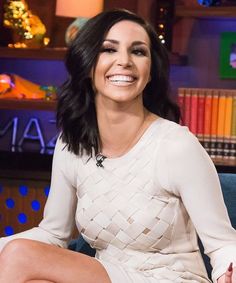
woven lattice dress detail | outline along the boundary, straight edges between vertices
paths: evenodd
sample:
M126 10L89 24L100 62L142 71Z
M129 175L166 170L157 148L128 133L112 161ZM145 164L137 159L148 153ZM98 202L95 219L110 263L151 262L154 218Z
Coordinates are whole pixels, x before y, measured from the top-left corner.
M204 245L206 253L210 256L213 267L213 278L214 282L225 271L230 261L236 263L236 233L230 225L228 214L224 205L218 177L213 164L208 156L197 140L186 128L164 119L159 118L149 127L135 146L127 153L121 157L113 159L106 158L103 163L104 167L97 167L95 159L84 156L80 158L69 152L59 138L56 147L54 157L51 189L45 209L44 218L38 227L12 237L27 237L62 246L66 246L72 232L74 224L74 218L78 229L88 243L97 250L96 257L106 269L113 283L192 282L209 282L197 243L196 230ZM0 242L2 246L8 239L3 238Z

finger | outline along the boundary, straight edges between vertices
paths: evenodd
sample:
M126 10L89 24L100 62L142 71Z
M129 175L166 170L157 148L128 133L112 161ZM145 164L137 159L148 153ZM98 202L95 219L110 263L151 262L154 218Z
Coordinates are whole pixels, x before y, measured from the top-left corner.
M232 262L231 262L225 274L225 283L232 283L232 275L233 271L232 264L233 266Z

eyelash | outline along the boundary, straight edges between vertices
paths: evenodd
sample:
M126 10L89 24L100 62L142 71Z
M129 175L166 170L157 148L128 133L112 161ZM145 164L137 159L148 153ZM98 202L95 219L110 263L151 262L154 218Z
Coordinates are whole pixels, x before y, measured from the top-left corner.
M116 52L116 49L112 47L102 47L101 52L109 53L113 53Z
M147 56L147 51L141 48L136 48L132 50L131 49L131 53L132 53L138 56ZM117 49L113 47L102 47L101 52L109 53L113 53L117 51Z
M147 54L146 50L145 50L141 48L136 48L138 49L133 49L132 52L133 53L138 56L146 56Z

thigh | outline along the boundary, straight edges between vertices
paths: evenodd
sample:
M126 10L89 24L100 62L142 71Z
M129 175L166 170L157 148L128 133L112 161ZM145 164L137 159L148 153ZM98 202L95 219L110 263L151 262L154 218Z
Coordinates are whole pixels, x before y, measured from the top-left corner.
M80 253L71 251L67 249L62 248L32 240L18 239L8 243L9 249L13 251L11 255L13 262L16 257L21 257L15 266L13 264L13 268L24 268L24 278L25 282L34 283L38 282L57 283L111 283L108 275L104 267L100 262L93 258ZM7 246L5 251L7 253Z

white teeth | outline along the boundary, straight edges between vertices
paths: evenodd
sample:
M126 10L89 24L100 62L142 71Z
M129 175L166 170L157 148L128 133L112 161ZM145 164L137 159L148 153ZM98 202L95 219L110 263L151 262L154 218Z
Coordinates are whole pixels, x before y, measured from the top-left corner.
M122 75L113 75L115 76L110 76L109 79L110 81L115 82L133 82L134 80L134 78L130 76Z

